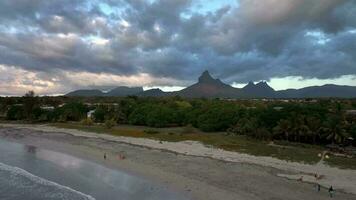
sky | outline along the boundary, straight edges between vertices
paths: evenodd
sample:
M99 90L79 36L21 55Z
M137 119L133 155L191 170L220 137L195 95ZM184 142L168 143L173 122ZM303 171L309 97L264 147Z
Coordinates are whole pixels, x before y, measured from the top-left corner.
M0 0L0 95L21 95L32 89L38 94L47 95L63 94L76 89L107 89L117 86L142 86L146 89L158 87L166 91L177 90L194 83L203 71L208 70L215 77L236 87L242 87L248 82L265 80L275 89L299 88L330 83L342 85L356 85L356 1L352 0L175 0L61 0L54 1L41 0Z

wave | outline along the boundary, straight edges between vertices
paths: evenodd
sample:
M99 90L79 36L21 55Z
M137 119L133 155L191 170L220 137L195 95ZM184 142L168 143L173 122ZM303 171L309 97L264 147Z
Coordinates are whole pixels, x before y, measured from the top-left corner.
M23 195L31 195L37 198L44 199L59 199L64 200L68 199L85 200L96 200L91 196L83 193L66 186L64 186L37 176L23 169L17 167L11 166L5 164L0 162L0 177L2 189L6 189L6 185L13 193L8 195L14 196L14 190L22 191ZM9 191L8 189L4 191ZM4 195L3 193L0 195Z

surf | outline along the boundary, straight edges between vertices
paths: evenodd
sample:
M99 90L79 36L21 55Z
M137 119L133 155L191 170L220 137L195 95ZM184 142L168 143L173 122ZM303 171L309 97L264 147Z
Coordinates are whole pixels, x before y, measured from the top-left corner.
M57 183L40 177L33 174L21 168L13 166L8 165L0 162L0 192L1 190L0 198L2 195L6 195L6 191L12 190L16 190L18 193L12 193L10 197L6 197L6 199L11 200L19 199L24 197L24 196L36 198L41 199L49 199L53 200L57 199L66 200L96 200L95 198L89 195L83 193L74 189Z

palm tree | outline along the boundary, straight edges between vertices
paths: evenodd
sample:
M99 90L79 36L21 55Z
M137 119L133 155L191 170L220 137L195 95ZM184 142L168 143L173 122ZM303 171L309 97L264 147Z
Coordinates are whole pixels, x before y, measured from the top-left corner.
M256 122L257 120L253 118L251 119L243 118L238 121L238 122L233 128L235 133L239 135L243 135L254 136L255 133L257 128L257 124Z
M26 117L28 120L32 120L34 116L33 117L33 112L35 108L39 106L38 103L39 103L37 97L35 95L34 91L28 91L24 96L24 109Z
M307 123L307 124L309 131L307 134L308 136L312 138L312 143L315 144L318 137L320 140L321 124L321 120L315 117L310 117L306 119Z
M289 134L291 130L291 124L289 120L283 119L279 121L278 121L277 125L274 129L274 133L278 135L283 135L282 137L284 136L287 141L289 141Z
M346 137L346 123L345 118L341 115L340 115L333 114L329 115L328 119L324 124L323 130L325 134L325 138L330 141L333 143L331 144L338 143L342 143Z
M297 134L298 142L302 142L301 141L302 136L303 138L307 137L309 132L310 132L309 128L306 123L306 117L303 115L302 115L297 118L297 124L295 124L296 126L295 125L295 130Z
M305 116L303 115L293 115L291 120L292 126L291 132L293 133L294 137L294 141L299 142L301 141L301 137L306 135L309 130L308 127L305 122Z

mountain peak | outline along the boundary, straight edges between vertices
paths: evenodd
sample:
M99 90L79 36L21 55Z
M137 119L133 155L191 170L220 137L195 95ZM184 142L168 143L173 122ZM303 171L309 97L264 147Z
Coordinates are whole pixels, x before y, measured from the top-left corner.
M249 81L247 85L243 87L243 88L247 90L256 88L256 86L253 81Z
M274 89L270 87L266 81L261 81L255 85L257 86L264 89L272 91L274 91Z
M207 69L206 72L205 70L199 78L199 82L202 83L208 83L215 82L215 78L214 80Z
M267 82L265 81L261 81L256 84L257 85L267 85Z
M256 84L254 84L251 80L244 88L243 86L243 90L247 93L253 97L272 97L275 91L274 90L274 89L269 86L266 81L261 81Z
M254 82L253 81L249 81L247 85L245 86L255 86Z

